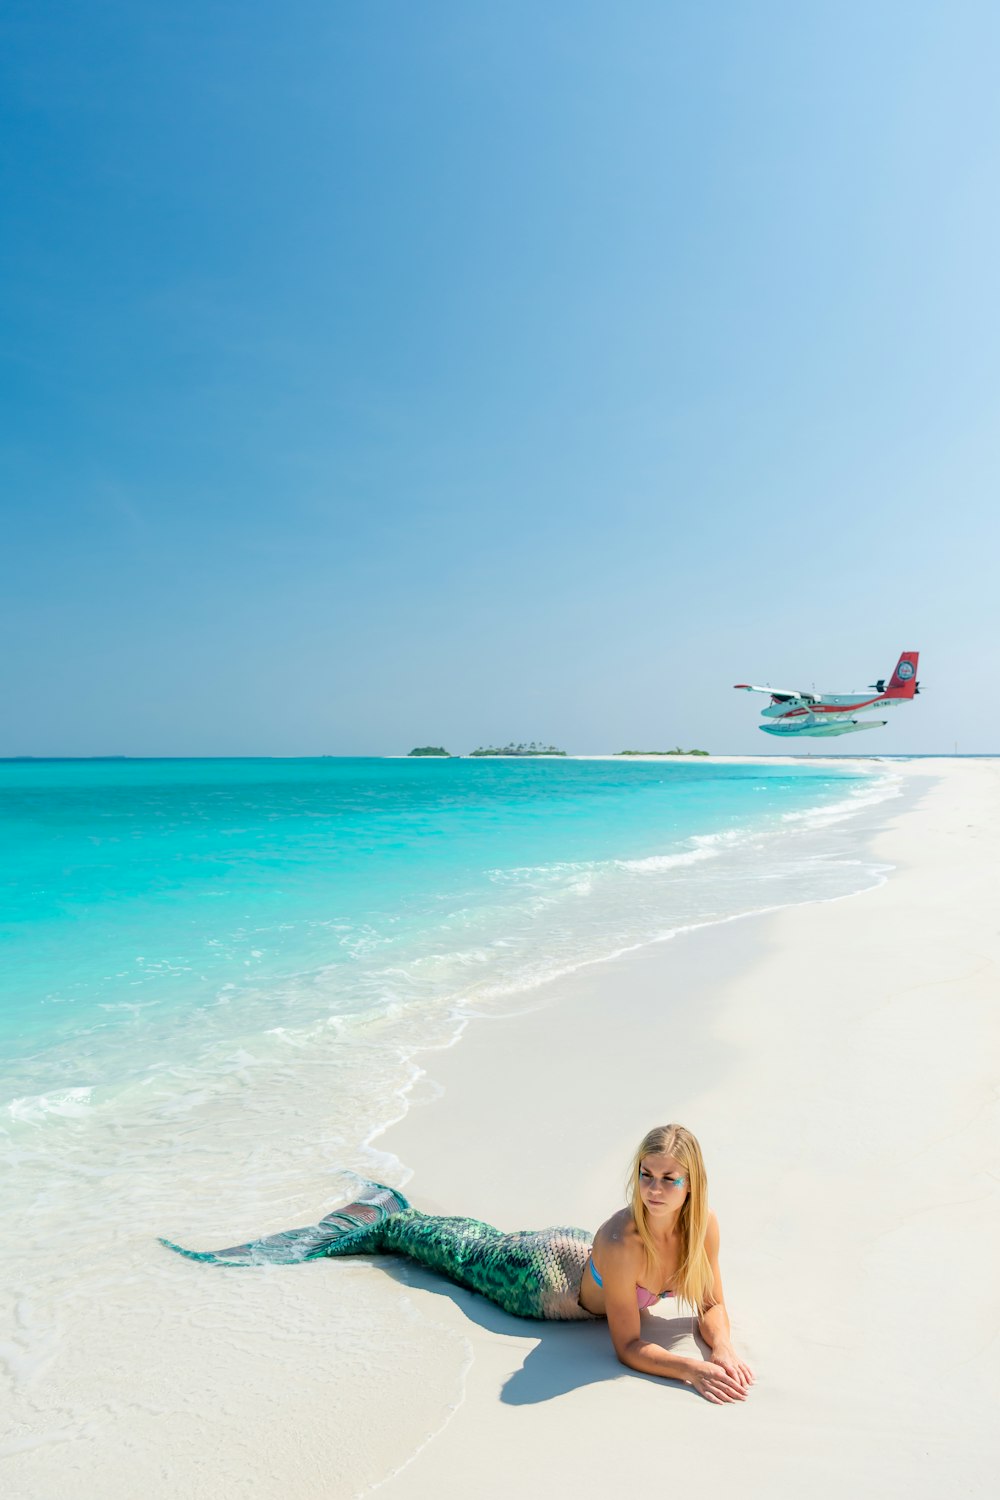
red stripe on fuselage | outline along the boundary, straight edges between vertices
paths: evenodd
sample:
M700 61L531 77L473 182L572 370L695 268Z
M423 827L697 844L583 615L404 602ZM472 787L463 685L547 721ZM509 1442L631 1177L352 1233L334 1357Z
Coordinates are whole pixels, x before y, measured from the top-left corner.
M809 714L849 714L863 708L872 706L889 701L886 697L877 697L870 700L860 700L851 704L833 705L814 704L808 707L802 707L796 708L783 715L775 717L783 719Z
M873 706L884 700L880 696L870 700L860 700L854 703L846 705L814 705L812 712L817 713L850 713L865 707Z

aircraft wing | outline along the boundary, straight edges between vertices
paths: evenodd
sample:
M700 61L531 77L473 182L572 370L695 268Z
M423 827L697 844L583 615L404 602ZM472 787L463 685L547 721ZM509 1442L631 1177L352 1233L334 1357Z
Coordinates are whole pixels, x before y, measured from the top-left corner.
M797 690L776 689L769 686L762 686L742 683L733 685L735 689L739 689L767 694L779 701L798 699L805 703L812 703L818 700L818 694Z

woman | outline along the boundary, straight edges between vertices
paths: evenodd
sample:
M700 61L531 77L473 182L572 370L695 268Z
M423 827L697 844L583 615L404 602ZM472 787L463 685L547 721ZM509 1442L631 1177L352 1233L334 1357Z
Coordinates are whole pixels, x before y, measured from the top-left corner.
M616 1354L622 1363L641 1372L686 1381L708 1400L717 1404L744 1399L755 1375L733 1349L719 1268L719 1230L717 1218L708 1208L706 1175L700 1145L692 1133L678 1124L651 1129L638 1148L629 1175L629 1206L612 1216L597 1231L581 1284L579 1301L589 1312L606 1316ZM643 1338L640 1311L667 1296L675 1296L697 1310L699 1331L710 1351L709 1362L676 1355Z
M160 1242L192 1259L231 1265L285 1263L321 1257L393 1252L405 1255L484 1295L513 1315L546 1319L606 1317L618 1360L637 1371L687 1382L713 1404L744 1400L755 1376L733 1350L718 1264L719 1229L707 1205L707 1181L699 1143L685 1127L674 1124L650 1130L636 1153L629 1175L629 1205L603 1223L593 1238L583 1230L565 1227L504 1233L478 1220L425 1215L412 1208L397 1191L374 1184L356 1201L310 1228L293 1230L217 1252L192 1252L164 1240ZM675 1355L643 1337L641 1311L667 1296L676 1296L697 1311L699 1331L712 1353L709 1361Z

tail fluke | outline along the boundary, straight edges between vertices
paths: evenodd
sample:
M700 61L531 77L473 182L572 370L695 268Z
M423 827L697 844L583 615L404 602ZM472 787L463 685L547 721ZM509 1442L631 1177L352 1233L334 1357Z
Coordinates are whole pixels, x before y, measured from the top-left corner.
M201 1252L187 1249L165 1239L158 1242L188 1259L228 1266L256 1266L268 1264L289 1264L322 1257L337 1252L338 1243L351 1234L363 1239L358 1231L369 1231L393 1215L410 1207L407 1200L397 1191L376 1183L369 1183L356 1201L327 1216L317 1224L281 1232L244 1244L216 1251Z
M885 692L885 697L908 699L913 698L917 690L916 676L919 656L918 652L902 652Z

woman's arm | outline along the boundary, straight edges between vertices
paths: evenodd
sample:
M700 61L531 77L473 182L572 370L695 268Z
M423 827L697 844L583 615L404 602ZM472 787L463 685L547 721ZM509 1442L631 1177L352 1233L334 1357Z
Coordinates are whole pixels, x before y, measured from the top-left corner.
M756 1379L750 1366L736 1356L731 1341L730 1323L724 1299L719 1261L720 1232L716 1215L710 1212L705 1241L705 1248L713 1273L712 1301L701 1313L698 1320L701 1336L710 1348L712 1361L720 1366L745 1389Z
M635 1286L642 1271L641 1257L620 1239L602 1244L600 1254L606 1313L614 1350L621 1363L642 1373L679 1380L690 1384L709 1401L716 1404L745 1399L746 1386L718 1363L673 1354L643 1337Z

